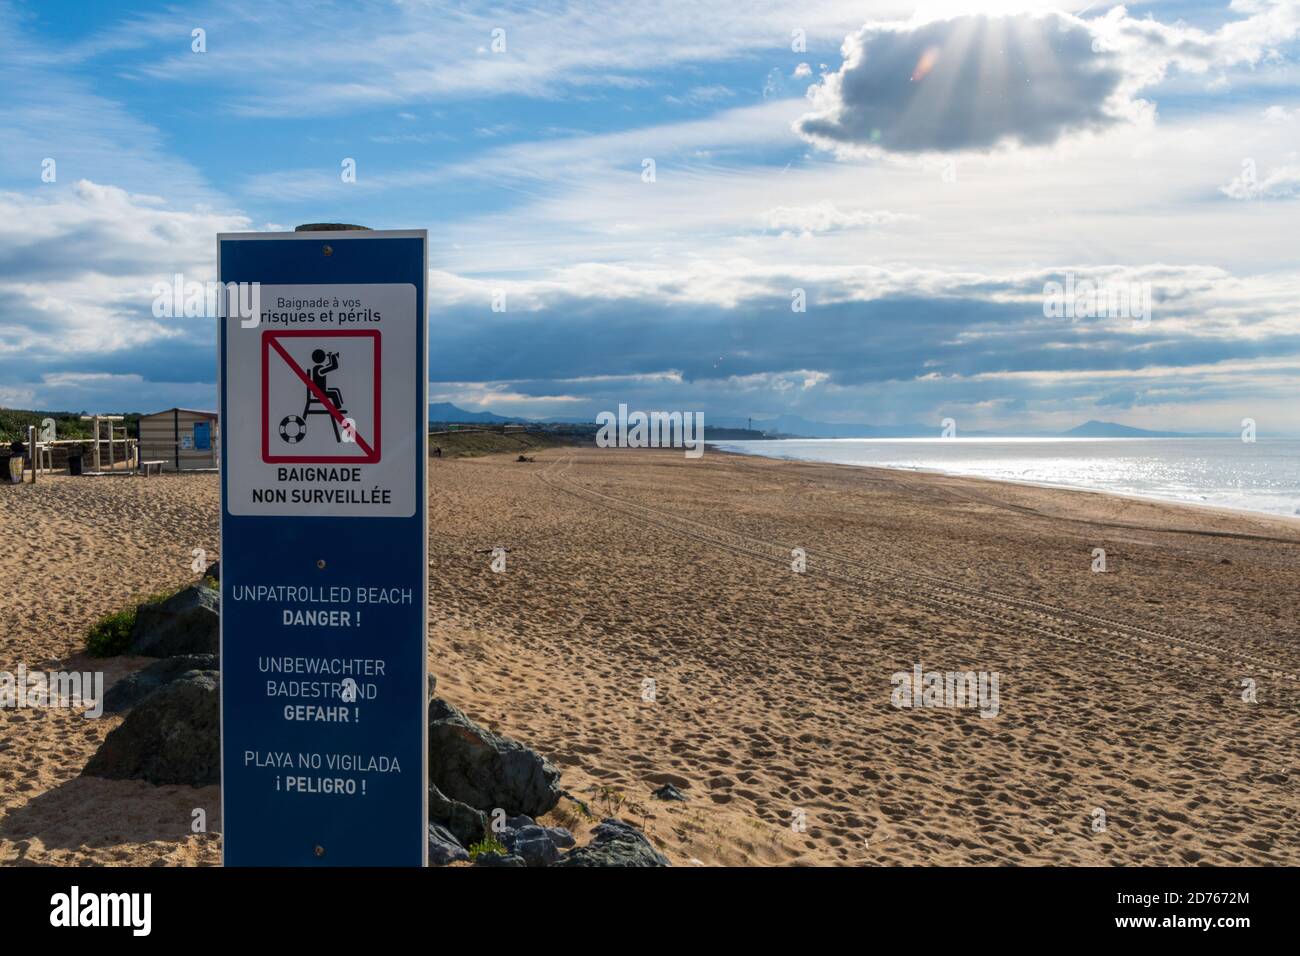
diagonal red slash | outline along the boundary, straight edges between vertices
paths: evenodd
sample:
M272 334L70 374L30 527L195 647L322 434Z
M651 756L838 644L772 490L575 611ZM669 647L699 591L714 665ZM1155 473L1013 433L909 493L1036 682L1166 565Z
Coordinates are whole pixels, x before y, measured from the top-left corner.
M348 428L342 415L329 399L284 349L276 338L271 337L267 339L271 347L275 349L294 373L302 380L309 390L318 400L340 426ZM357 430L352 426L352 434L355 441L368 456L374 457L374 451Z

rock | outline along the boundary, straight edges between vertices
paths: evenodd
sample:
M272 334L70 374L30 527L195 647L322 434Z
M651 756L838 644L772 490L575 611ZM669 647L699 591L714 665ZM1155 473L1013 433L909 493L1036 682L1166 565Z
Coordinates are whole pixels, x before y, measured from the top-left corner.
M687 801L688 797L679 790L671 783L664 783L659 789L654 791L652 795L658 799L666 801Z
M444 866L453 862L469 860L469 854L462 845L446 828L431 822L428 827L429 853L429 866Z
M487 827L487 818L486 814L461 802L450 799L435 785L430 785L428 796L429 820L431 824L439 824L446 828L464 847L483 840Z
M122 723L110 733L85 768L85 775L114 779L142 779L156 785L183 784L199 787L220 783L218 674L213 671L193 671L183 675L157 689L132 709Z
M576 841L572 833L567 829L563 827L550 827L546 829L554 845L559 849L567 849L575 846Z
M450 798L485 812L501 807L509 815L525 814L536 818L554 808L560 799L559 771L543 757L520 743L479 727L454 706L438 697L429 704L429 781Z
M503 834L502 842L512 854L523 859L528 866L537 867L549 865L559 859L559 851L546 828L533 824Z
M483 853L478 855L474 863L475 866L492 867L506 867L519 868L527 865L521 857L513 855L502 855L498 853Z
M161 603L139 605L128 653L156 657L168 657L187 654L219 654L219 593L201 584L185 588Z
M531 818L525 815L517 815L506 820L507 832L517 831L536 826L545 831L557 848L562 849L572 847L576 842L571 832L562 827L543 827Z
M538 824L528 815L517 815L506 819L504 828L493 836L513 855L521 856L529 866L546 866L558 859L560 850L573 847L576 841L571 833L563 827L546 827Z
M594 837L589 844L572 850L551 865L562 867L582 866L587 867L666 867L671 865L667 858L657 851L643 834L633 826L617 819L606 819L593 829Z
M106 713L118 713L133 707L159 688L188 672L197 670L216 671L218 667L216 654L194 654L164 658L120 680L105 694L104 709Z

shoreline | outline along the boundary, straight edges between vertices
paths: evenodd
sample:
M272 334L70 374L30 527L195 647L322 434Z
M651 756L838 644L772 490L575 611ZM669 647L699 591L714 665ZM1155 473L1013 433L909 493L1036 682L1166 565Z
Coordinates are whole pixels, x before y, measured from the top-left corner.
M1222 513L1227 516L1263 518L1278 520L1287 526L1300 530L1300 513L1290 515L1278 512L1153 495L1076 485L979 475L933 468L911 467L898 465L860 464L794 456L765 455L721 448L711 442L706 444L707 449L719 455L732 455L744 458L758 458L774 461L786 461L809 465L819 465L922 475L953 479L959 479L1015 486L1102 495L1115 498L1164 505L1183 506L1194 509Z

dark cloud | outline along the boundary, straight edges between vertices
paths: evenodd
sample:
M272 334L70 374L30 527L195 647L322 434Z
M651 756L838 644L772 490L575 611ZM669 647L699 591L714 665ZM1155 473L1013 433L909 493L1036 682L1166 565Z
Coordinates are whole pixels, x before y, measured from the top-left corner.
M1300 353L1300 335L1248 336L1224 327L1218 334L1191 333L1180 318L1201 310L1204 300L1192 301L1176 311L1162 312L1141 328L1125 317L1073 321L1044 318L1041 300L1031 295L1043 282L1035 275L1017 283L988 281L972 294L900 294L865 301L845 300L840 286L808 286L808 311L794 314L783 297L750 297L736 306L686 305L653 299L592 300L577 296L553 296L542 309L493 315L490 321L468 321L455 307L435 306L432 316L430 378L436 382L510 383L511 389L529 395L562 395L606 401L633 388L667 397L688 387L718 394L744 391L744 380L817 371L825 376L817 386L850 389L911 382L932 376L954 388L964 379L975 394L1013 399L1039 387L1014 378L1016 373L1059 373L1066 378L1097 372L1142 373L1144 369L1207 366ZM654 375L677 372L681 381L653 381ZM1245 306L1240 322L1251 322L1251 307Z
M1125 76L1115 55L1093 50L1094 34L1084 22L1061 14L1023 14L1012 16L968 15L916 25L868 25L845 40L846 60L817 90L818 111L804 116L795 126L800 135L827 147L864 147L902 153L941 151L986 150L1002 143L1050 144L1067 131L1104 128L1117 121L1111 102Z

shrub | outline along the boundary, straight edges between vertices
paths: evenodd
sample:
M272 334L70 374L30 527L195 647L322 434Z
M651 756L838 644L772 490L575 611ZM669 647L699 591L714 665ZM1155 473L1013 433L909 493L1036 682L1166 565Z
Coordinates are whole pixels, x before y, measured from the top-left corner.
M122 655L129 646L136 618L136 609L133 607L127 610L118 611L101 618L88 632L86 643L87 652L93 657L107 657Z
M156 593L132 603L129 608L108 614L93 625L87 634L86 649L89 655L95 657L119 656L127 650L130 644L139 604L151 604L160 603L180 592L181 588L174 588L167 591Z
M489 854L507 855L507 848L492 835L488 834L480 841L469 846L468 851L472 861L476 861L480 855Z

